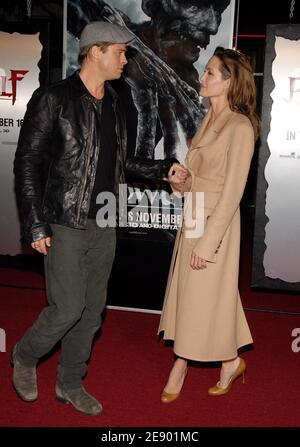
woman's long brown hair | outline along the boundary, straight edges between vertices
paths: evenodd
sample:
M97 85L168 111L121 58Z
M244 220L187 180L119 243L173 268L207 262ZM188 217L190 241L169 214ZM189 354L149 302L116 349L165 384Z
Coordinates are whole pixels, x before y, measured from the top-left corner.
M223 79L230 79L230 84L228 92L228 99L231 110L241 113L247 116L252 124L254 131L255 139L259 137L260 121L256 113L256 88L252 68L248 59L243 53L234 50L217 47L214 54L220 60L221 64L220 70L222 74Z

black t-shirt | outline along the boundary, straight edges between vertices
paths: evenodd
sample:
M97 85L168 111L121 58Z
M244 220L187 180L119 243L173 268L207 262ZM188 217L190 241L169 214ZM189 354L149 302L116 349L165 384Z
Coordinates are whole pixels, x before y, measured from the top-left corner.
M116 120L112 98L108 90L106 89L103 99L97 101L96 112L97 125L100 129L100 147L97 167L96 171L94 187L92 193L88 218L95 218L98 210L101 206L96 201L97 196L100 192L107 191L115 193L115 179L117 143L116 130Z

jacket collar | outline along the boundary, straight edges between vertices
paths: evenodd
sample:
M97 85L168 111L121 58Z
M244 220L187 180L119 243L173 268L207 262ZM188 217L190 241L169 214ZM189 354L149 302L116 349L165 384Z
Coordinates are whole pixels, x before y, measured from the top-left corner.
M95 98L89 93L89 92L85 86L79 75L79 70L77 70L68 78L71 82L74 89L78 95L78 96L83 97L87 97L93 99ZM113 99L114 102L116 102L118 98L117 94L111 85L107 80L105 83L105 89L107 89L111 95Z
M73 88L78 95L79 96L91 96L86 88L79 75L79 70L77 70L69 77L69 81L70 81Z
M210 107L203 120L198 130L192 140L191 146L190 150L192 150L206 145L213 141L218 135L227 123L231 118L234 112L230 108L228 104L222 111L216 119L213 124L209 125L209 123L212 113L212 108Z

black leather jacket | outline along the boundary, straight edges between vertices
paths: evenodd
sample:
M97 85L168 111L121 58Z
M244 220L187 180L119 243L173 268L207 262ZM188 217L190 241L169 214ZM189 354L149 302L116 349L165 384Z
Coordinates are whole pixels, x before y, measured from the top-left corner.
M28 104L20 134L14 164L16 194L19 207L22 229L22 241L29 242L53 235L49 223L55 223L78 229L86 229L91 196L95 177L100 144L97 138L98 134L95 127L95 98L91 96L81 80L77 72L71 76L45 89L36 90ZM135 172L142 178L164 178L175 159L151 161L134 159L126 160L126 133L125 120L116 94L110 84L105 83L113 98L113 105L116 116L116 127L118 146L118 153L116 171L116 192L118 183L125 183L125 170L131 174Z

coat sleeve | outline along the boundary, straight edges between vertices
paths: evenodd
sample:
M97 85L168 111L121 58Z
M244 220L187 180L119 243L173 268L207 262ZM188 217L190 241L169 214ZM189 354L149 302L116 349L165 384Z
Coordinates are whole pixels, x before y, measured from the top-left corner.
M45 220L42 212L43 166L45 154L51 144L51 137L53 128L52 113L49 96L38 89L34 93L28 104L23 123L20 133L14 163L15 185L16 196L20 215L22 238L22 242L30 242L44 238L52 235L50 226Z
M203 235L196 244L194 251L198 256L210 262L216 262L216 254L224 236L238 208L243 195L249 171L254 149L254 136L253 129L250 123L246 122L240 122L233 130L231 143L227 155L227 166L223 190L215 208L206 223Z

